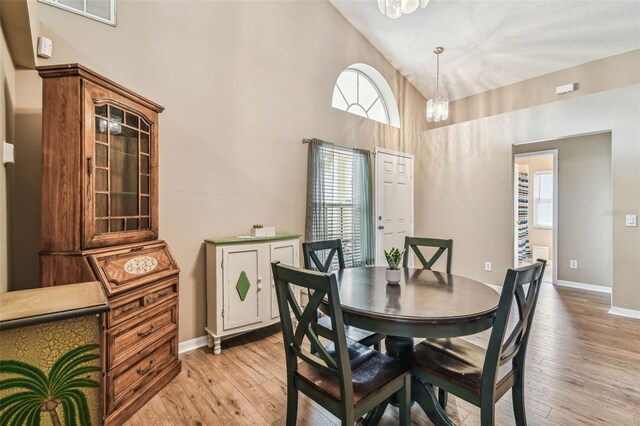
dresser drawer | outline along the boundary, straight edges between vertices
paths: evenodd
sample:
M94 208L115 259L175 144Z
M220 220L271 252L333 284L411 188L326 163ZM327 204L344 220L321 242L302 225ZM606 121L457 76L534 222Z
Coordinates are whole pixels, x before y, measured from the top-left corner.
M177 330L178 315L176 302L168 301L157 306L147 312L142 320L138 322L131 321L125 322L118 326L112 328L107 330L108 354L108 369L110 370L142 350L142 349L151 345L168 334Z
M111 309L107 316L107 327L110 328L128 320L142 317L145 313L159 304L168 300L175 299L178 294L178 278L174 277L154 284L128 294L117 297L110 300Z
M178 361L177 348L177 333L175 332L166 336L152 345L147 346L144 350L117 368L107 374L108 408L109 412L118 407L122 402L127 400L155 377L162 372L168 367Z
M172 256L165 242L155 242L154 243L144 244L106 251L90 252L88 258L92 267L103 283L109 296L121 293L142 285L178 274L179 270L175 261Z

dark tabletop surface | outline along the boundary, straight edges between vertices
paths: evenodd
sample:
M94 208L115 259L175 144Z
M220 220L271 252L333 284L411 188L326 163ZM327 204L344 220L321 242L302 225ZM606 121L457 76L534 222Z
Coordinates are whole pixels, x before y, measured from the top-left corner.
M494 289L480 282L464 277L422 269L402 268L402 277L399 285L387 285L384 267L362 267L345 269L336 272L343 313L369 317L373 319L383 319L411 323L448 323L462 320L466 321L491 317L495 314L500 296Z

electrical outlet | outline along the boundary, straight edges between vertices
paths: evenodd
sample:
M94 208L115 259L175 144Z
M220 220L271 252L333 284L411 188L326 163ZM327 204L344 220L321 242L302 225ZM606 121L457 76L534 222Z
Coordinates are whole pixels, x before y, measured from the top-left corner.
M578 268L578 264L577 260L570 260L569 265L570 268L572 269L576 269Z
M487 261L486 263L485 261L485 271L491 271L492 269L492 263Z

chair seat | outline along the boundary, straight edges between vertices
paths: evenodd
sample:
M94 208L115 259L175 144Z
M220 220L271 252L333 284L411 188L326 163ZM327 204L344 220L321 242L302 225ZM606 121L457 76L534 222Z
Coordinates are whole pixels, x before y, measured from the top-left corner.
M486 350L474 344L459 338L441 338L425 340L415 346L411 361L414 368L441 379L459 386L475 394L480 395L483 366Z
M380 334L348 325L345 325L345 334L348 339L355 341L365 346L371 346L385 338L385 336ZM331 318L328 316L323 316L317 320L318 326L331 330L332 329ZM320 330L320 335L323 335Z
M352 373L352 379L355 405L362 400L388 383L410 371L411 367L408 363L388 356L368 347L356 342L349 342L348 351ZM339 382L337 378L328 376L318 369L311 365L303 362L298 365L296 376L330 397L337 402L341 401ZM327 347L327 351L331 357L335 358L335 346L331 344Z

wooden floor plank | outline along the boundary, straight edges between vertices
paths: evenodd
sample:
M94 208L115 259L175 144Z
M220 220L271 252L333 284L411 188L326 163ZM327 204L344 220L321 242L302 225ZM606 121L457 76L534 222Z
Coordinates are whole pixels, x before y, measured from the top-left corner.
M530 339L525 380L525 396L529 426L594 425L640 426L640 321L608 314L610 296L602 294L545 285L542 289ZM281 334L277 327L270 327L223 342L222 354L214 356L209 348L201 348L182 355L183 372L128 421L126 426L155 425L209 425L213 426L260 425L283 426L286 419L286 368ZM298 424L308 426L334 426L339 424L338 420L316 403L301 395L299 399ZM479 409L451 395L447 411L457 425L480 425ZM507 393L496 405L496 425L515 426L511 394ZM388 407L380 424L386 426L398 424L398 413L396 407ZM419 426L432 424L415 403L412 412L412 424ZM485 346L490 332L484 332L467 338L475 343Z

